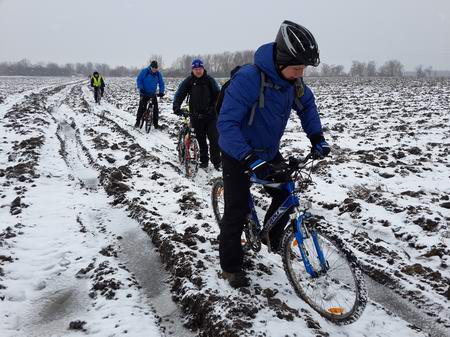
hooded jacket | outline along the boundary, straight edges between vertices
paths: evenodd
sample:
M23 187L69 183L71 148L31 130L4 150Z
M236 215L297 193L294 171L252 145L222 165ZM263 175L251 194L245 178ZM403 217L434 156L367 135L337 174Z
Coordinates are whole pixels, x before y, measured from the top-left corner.
M268 161L273 159L278 152L281 138L284 132L292 109L296 110L304 130L309 138L322 135L322 128L313 93L308 86L304 85L304 93L300 100L303 107L299 107L294 103L295 97L295 86L290 82L282 78L276 68L274 60L275 50L275 43L270 43L262 46L255 52L254 65L245 65L234 75L225 93L219 116L217 125L219 133L219 147L228 155L238 160L242 160L249 154L253 152L261 159ZM258 100L260 92L261 70L266 74L266 78L279 88L265 87L264 92L265 108L256 107L252 124L248 125L251 109Z
M159 70L153 73L149 67L142 69L138 76L136 81L137 87L141 93L147 96L151 96L156 94L157 87L159 84L159 93L164 93L165 87L163 78Z
M193 116L197 116L202 115L212 117L210 118L216 117L215 107L215 103L220 90L215 80L207 74L206 70L204 70L204 75L198 78L192 74L186 78L180 85L177 90L174 97L173 107L174 111L180 108L187 95L189 95L189 109Z

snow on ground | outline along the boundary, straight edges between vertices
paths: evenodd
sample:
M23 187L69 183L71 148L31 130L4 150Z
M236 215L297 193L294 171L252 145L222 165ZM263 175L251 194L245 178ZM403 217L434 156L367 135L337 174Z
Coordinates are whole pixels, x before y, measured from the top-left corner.
M448 267L450 235L449 124L450 88L447 80L414 81L410 79L388 80L309 80L316 94L324 125L333 148L333 157L322 162L314 174L314 184L305 197L312 200L314 212L324 216L323 224L344 238L358 257L367 276L371 301L360 319L352 325L336 326L322 318L295 295L284 273L280 257L264 250L245 259L252 286L247 289L233 290L219 277L217 229L209 203L211 180L221 174L212 170L202 171L193 179L186 179L178 166L175 145L178 120L171 112L171 100L179 80L168 80L168 94L161 103L161 129L147 134L133 128L138 99L132 79L110 79L102 105L97 106L85 82L68 79L33 81L9 78L0 80L0 85L7 89L0 104L0 280L0 332L2 336L57 336L68 335L123 336L193 335L212 336L406 336L445 336L449 331L450 273ZM292 117L283 141L282 154L305 154L309 146L298 121ZM133 263L133 246L145 251L135 237L143 234L143 228L155 246L148 247L148 260L153 261L160 256L167 273L156 266L147 271ZM172 318L169 299L160 301L163 293L170 294L184 313L182 319ZM189 330L174 326L180 319ZM263 209L268 201L257 193ZM25 81L29 84L26 92L19 89ZM161 310L161 302L167 302L167 307Z

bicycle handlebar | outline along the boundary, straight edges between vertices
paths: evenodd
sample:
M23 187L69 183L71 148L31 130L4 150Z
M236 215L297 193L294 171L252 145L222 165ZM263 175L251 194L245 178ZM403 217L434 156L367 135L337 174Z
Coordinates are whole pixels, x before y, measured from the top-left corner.
M294 181L298 177L292 177L295 173L300 171L306 167L307 165L312 164L315 160L324 158L316 152L312 151L307 156L303 158L289 157L288 162L285 168L281 168L280 171L274 174L274 178L277 174L280 174L293 178ZM257 178L253 172L249 170L245 172L250 175L251 181L255 183L266 184L273 184L275 181L268 180L264 180ZM312 174L310 170L309 175ZM312 165L311 168L312 171Z

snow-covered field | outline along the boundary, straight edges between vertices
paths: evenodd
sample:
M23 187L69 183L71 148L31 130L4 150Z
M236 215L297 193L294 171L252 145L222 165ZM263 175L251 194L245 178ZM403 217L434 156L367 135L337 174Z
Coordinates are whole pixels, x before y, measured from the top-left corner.
M108 79L105 97L100 106L95 105L86 81L69 78L0 78L0 336L11 336L295 336L450 336L450 154L450 80L417 81L412 79L307 79L316 94L327 136L333 148L333 156L323 161L314 176L314 184L305 197L313 201L313 212L324 217L323 223L344 238L358 257L365 272L371 301L360 319L352 325L336 326L322 318L296 296L283 271L280 257L265 251L247 256L246 265L252 284L248 289L233 290L219 276L217 229L210 206L211 180L220 174L211 169L190 180L183 176L177 164L175 140L179 120L171 112L171 100L179 80L167 80L168 94L160 104L162 129L146 134L133 128L138 100L133 78ZM306 154L308 144L294 113L283 140L282 154Z

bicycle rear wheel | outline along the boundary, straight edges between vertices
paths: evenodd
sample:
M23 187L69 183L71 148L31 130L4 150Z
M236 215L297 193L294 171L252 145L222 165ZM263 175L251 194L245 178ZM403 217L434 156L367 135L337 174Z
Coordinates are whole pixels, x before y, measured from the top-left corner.
M327 271L322 270L319 260L318 254L313 242L312 235L304 240L302 247L305 256L318 275L311 276L306 269L295 234L289 226L283 235L282 242L282 258L285 271L290 282L297 294L301 298L322 316L338 325L349 324L357 320L363 312L367 302L367 292L362 272L353 253L345 246L340 238L316 230L317 238L326 261Z
M224 190L223 179L221 178L216 178L213 183L211 195L211 201L213 210L217 223L218 223L222 220L224 212Z
M191 177L195 176L198 170L199 164L199 147L197 139L191 136L190 135L187 141L185 138L184 156L185 172L187 177Z

